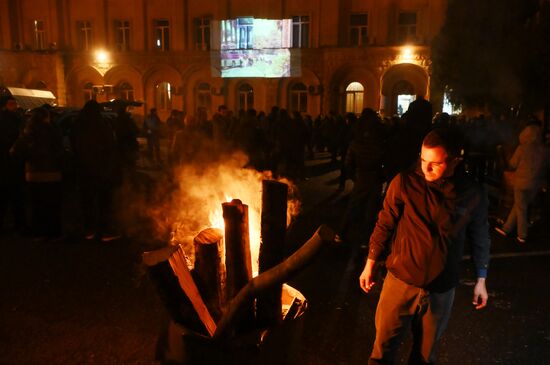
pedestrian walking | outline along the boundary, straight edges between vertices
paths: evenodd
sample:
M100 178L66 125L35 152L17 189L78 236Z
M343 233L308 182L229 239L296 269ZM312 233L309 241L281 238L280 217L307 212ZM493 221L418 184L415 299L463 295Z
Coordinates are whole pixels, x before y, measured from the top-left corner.
M520 134L519 138L520 144L516 149L509 162L509 167L513 172L511 180L514 191L514 201L513 206L507 218L502 227L495 227L496 232L506 237L516 230L518 243L526 243L528 236L528 228L529 224L528 215L528 211L529 207L546 181L546 177L550 166L550 154L548 148L543 144L541 128L536 124L530 124Z

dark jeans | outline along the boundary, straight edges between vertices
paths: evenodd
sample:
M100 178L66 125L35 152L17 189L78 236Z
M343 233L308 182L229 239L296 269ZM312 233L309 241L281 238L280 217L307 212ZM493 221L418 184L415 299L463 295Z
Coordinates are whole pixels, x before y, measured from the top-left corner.
M426 364L435 364L436 345L447 325L451 312L455 292L455 288L443 293L431 293L425 290L405 283L388 272L384 283L375 315L376 337L371 356L368 363L371 365L376 364L393 364L400 344L408 330L412 327L413 339L412 351L409 358L409 365Z
M60 236L62 232L61 214L62 208L62 186L61 182L28 182L31 207L31 226L32 232L35 237L47 237L51 238Z

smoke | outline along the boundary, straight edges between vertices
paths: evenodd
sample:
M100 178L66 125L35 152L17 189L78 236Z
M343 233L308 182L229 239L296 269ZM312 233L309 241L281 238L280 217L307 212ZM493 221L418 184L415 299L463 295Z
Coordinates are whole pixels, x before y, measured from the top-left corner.
M206 228L223 228L222 203L238 199L248 206L252 263L253 267L257 266L257 258L259 253L262 192L262 180L273 179L271 171L260 172L247 167L248 157L243 153L238 151L217 156L211 155L207 160L203 154L201 162L185 163L177 167L170 176L158 182L151 199L135 201L130 208L139 214L148 217L151 224L146 226L150 233L156 240L170 244L181 244L191 260L194 255L193 238ZM289 186L289 194L287 224L299 213L300 203L297 197L298 191L294 184L285 179L276 179ZM143 227L134 227L134 230L141 229L143 235Z

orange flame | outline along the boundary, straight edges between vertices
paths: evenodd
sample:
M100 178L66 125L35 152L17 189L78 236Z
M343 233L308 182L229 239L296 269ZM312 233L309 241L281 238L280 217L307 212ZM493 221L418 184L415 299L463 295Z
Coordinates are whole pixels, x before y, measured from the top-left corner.
M262 180L271 178L271 172L261 173L255 170L243 168L246 163L246 156L239 154L235 154L227 161L213 165L199 167L195 166L182 166L177 176L180 187L180 193L175 196L171 203L179 208L175 211L176 216L174 219L176 223L173 229L173 241L184 246L189 255L193 257L193 238L202 230L208 228L217 228L224 229L224 223L222 211L222 203L229 202L234 198L239 199L248 206L252 267L253 275L256 276L258 272L258 260L260 243L261 223ZM289 201L288 223L298 212L298 202ZM281 181L289 185L290 189L289 196L291 196L294 188L290 181L285 180Z

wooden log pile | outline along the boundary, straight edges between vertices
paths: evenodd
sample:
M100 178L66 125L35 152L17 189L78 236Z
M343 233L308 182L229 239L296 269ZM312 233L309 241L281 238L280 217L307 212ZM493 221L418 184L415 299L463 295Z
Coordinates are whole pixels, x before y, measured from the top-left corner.
M274 181L263 181L261 239L258 277L252 278L248 216L248 207L238 199L222 204L225 231L209 228L199 233L194 239L195 259L193 268L188 267L186 254L181 246L170 246L161 250L144 253L143 258L149 269L149 274L170 314L173 321L198 337L215 340L229 339L256 329L272 326L282 321L281 299L283 283L300 270L317 254L325 242L333 242L334 232L326 226L321 226L301 248L288 258L284 258L284 243L286 231L288 185Z

